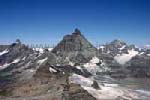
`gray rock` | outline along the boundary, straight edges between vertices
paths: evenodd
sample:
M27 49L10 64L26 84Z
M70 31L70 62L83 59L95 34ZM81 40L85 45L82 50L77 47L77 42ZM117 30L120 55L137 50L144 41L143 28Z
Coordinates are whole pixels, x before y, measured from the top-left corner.
M95 81L93 81L93 84L91 86L94 88L99 90L100 88L97 82Z
M83 61L82 57L83 58L85 58L84 60L86 61L85 59L90 58L94 56L96 56L97 49L84 37L78 29L74 29L76 30L70 35L68 35L64 36L63 40L58 43L58 45L51 51L58 56L63 57L61 58L70 57L68 58L74 62L82 63Z
M134 59L133 57L129 63L128 61L129 65L127 68L131 71L130 72L131 76L138 77L150 77L150 57L148 56L142 55L138 55L140 56L135 56Z

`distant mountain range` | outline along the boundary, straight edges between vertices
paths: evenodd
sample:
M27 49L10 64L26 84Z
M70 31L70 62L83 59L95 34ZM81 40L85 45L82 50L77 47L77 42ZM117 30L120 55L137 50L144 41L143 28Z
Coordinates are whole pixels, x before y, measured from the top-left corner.
M18 38L16 42L9 45L0 45L0 94L4 100L21 100L23 99L32 100L38 97L36 100L97 100L101 99L94 95L95 92L98 93L98 90L104 86L99 86L97 82L90 78L95 75L107 75L113 78L139 77L150 77L150 49L148 44L145 48L139 48L134 45L129 45L122 41L117 39L109 43L102 45L98 48L94 47L82 34L79 29L75 29L75 30L71 35L67 35L63 37L63 38L57 46L53 48L45 48L47 49L39 48L30 48L22 43ZM114 100L120 97L126 99L125 93L121 94L116 95L112 96ZM106 94L106 99L111 97ZM19 98L12 99L11 96ZM131 98L135 98L133 95Z

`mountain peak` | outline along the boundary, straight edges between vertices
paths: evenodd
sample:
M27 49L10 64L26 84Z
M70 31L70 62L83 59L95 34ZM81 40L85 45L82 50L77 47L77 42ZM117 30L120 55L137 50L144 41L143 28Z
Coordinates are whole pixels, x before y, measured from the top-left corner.
M112 41L111 44L116 45L125 45L127 44L123 41L124 40L116 39Z
M119 39L115 39L111 42L125 42L123 40Z
M21 43L20 39L16 39L15 43L21 44Z
M81 35L81 32L77 27L72 34L75 35Z
M73 52L77 52L75 51L81 52L85 52L85 51L89 53L97 51L96 50L96 48L82 35L79 29L76 28L74 32L70 35L65 35L61 42L59 43L58 44L52 51L53 53L57 53L57 52L61 53L65 53L64 52L68 54L68 53Z

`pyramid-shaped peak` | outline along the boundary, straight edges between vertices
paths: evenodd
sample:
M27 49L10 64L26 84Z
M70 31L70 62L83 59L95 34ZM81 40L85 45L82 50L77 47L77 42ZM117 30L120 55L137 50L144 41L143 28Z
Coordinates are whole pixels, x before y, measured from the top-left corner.
M67 52L67 53L71 52L82 51L82 52L87 51L91 51L91 50L95 51L97 49L82 35L79 29L75 29L75 31L71 34L73 35L65 35L64 37L53 50L52 52L54 53L59 52L60 54L60 52L62 53Z

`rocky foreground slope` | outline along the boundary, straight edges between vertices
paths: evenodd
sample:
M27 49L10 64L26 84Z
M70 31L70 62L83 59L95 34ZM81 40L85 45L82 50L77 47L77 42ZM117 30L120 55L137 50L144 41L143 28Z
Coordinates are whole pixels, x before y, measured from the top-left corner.
M20 40L16 40L16 42L10 45L4 46L0 46L0 100L133 100L148 100L149 96L148 95L144 96L136 91L131 90L111 83L110 84L97 80L97 77L101 77L105 75L110 76L106 79L113 82L114 78L137 77L149 77L150 70L150 53L148 49L140 49L133 45L128 45L124 42L120 40L115 40L109 44L103 45L96 49L83 35L78 29L74 29L76 30L70 35L66 35L51 52L49 48L41 51L43 52L38 51L36 48L32 49L21 43Z

